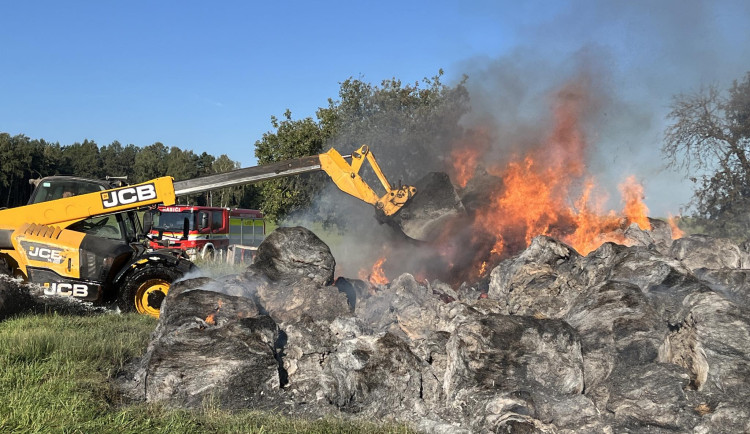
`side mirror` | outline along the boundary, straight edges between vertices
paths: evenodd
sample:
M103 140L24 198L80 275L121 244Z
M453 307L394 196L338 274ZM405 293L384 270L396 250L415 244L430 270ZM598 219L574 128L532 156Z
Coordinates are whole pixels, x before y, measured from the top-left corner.
M187 240L188 238L189 230L190 226L190 222L188 218L184 218L183 229L183 234L181 239L183 240Z
M151 211L146 211L143 215L143 220L142 235L144 236L148 235L151 231L153 227L153 215Z

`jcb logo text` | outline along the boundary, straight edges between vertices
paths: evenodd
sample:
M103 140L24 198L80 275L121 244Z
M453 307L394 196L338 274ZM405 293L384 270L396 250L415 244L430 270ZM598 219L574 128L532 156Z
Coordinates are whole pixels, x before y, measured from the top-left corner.
M28 256L33 259L58 264L62 263L63 259L60 250L53 249L31 245L28 249Z
M133 204L144 201L152 200L157 197L155 186L152 182L150 184L128 187L112 191L101 193L102 202L104 209L120 206Z
M44 283L44 295L58 295L78 297L82 298L88 296L89 289L87 285L83 284L57 283Z

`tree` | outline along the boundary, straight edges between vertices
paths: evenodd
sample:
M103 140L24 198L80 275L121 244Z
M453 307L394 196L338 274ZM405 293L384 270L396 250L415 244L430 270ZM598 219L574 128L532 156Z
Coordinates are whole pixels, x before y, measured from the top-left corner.
M228 207L238 205L244 193L244 186L238 186L234 187L229 187L217 190L212 192L211 195L213 206ZM214 160L213 165L214 173L221 173L240 168L240 163L231 160L227 155L223 154Z
M0 186L2 194L0 201L5 207L18 205L18 199L12 193L18 190L24 183L23 179L27 169L30 165L31 161L31 155L27 152L30 146L30 142L29 138L23 135L11 136L6 133L0 134L0 163Z
M102 172L102 164L97 144L93 141L86 140L82 143L77 142L72 145L66 146L62 148L64 160L65 171L76 176L98 179L104 176Z
M321 126L309 117L302 120L291 120L291 113L288 109L284 114L285 118L281 123L276 117L271 117L271 122L276 131L264 133L262 139L255 143L255 153L259 164L263 164L317 154L321 152L325 139ZM276 221L309 206L314 193L320 189L324 178L311 174L287 177L260 183L258 187L262 198L261 203L261 208L269 219Z
M100 156L102 163L102 171L105 176L121 177L123 176L127 177L129 181L132 181L135 174L134 172L135 160L139 150L132 143L124 147L118 141L114 141L110 145L104 146L100 148Z
M260 164L315 154L332 147L345 154L355 150L364 144L370 145L384 171L392 183L413 182L429 172L447 169L444 157L464 132L458 121L470 110L468 92L464 85L466 78L454 86L447 86L441 82L442 70L435 77L406 85L397 79L383 80L379 87L358 79L350 78L341 83L338 100L329 99L327 107L319 109L316 114L317 122L311 118L293 122L290 112L285 113L285 120L280 122L274 117L271 122L277 132L268 132L256 144L256 156ZM326 181L324 177L307 175L262 183L262 209L270 218L280 218L311 205L312 199ZM366 169L361 173L374 188L378 183L371 172ZM331 218L333 210L329 209L311 211L322 213L321 219L325 221Z
M208 175L214 173L212 167L215 157L205 152L204 152L199 156L197 158L196 165L197 171L199 176L203 176Z
M167 169L166 161L169 152L166 146L159 142L157 142L141 149L135 157L134 178L134 183L142 182L166 175Z
M176 181L195 178L198 173L197 165L198 157L190 150L184 151L177 147L173 146L165 157L166 175L172 176Z
M750 71L742 81L735 81L725 95L715 86L710 86L691 94L682 94L675 97L668 118L674 121L667 129L662 150L670 165L684 171L696 185L692 204L697 218L710 221L708 232L717 235L746 237L750 226Z

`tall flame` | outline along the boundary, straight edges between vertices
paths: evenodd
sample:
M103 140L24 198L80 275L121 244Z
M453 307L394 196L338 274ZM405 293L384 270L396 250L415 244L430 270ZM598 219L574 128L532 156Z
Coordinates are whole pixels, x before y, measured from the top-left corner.
M490 193L483 206L478 208L473 224L473 241L489 237L493 239L489 252L502 257L523 250L537 235L548 235L561 239L583 254L587 254L606 241L624 242L624 236L610 233L634 221L643 229L650 229L648 210L643 202L643 188L634 177L628 178L620 187L625 205L622 218L612 212L603 212L604 196L595 194L596 188L593 178L587 175L586 162L587 137L582 127L581 119L591 101L586 87L581 82L571 82L556 94L552 127L547 137L520 157L514 158L502 166L488 167L487 173L502 179L501 187ZM454 153L453 173L462 175L461 186L469 181L463 177L466 173L475 174L476 162L482 160L476 153L466 149L463 142L459 152Z
M537 126L543 133L533 142L526 136L522 145L514 143L503 147L517 151L499 156L493 150L494 140L485 128L472 128L462 141L456 143L450 155L452 166L449 170L455 185L471 194L471 206L467 205L468 220L447 227L427 253L421 252L421 263L415 266L415 258L407 253L391 262L388 268L392 271L405 263L409 264L408 272L446 278L455 283L487 277L492 267L502 260L525 249L537 235L548 235L565 242L584 256L608 241L626 243L624 229L634 222L643 230L651 229L647 208L643 202L645 190L632 175L619 186L623 205L621 212L604 210L607 199L586 168L588 140L583 120L592 110L594 102L585 80L575 80L562 87L553 97L551 124ZM400 254L397 248L382 255L369 270L360 271L360 278L378 284L389 283L382 268L387 256ZM482 176L475 182L471 181L475 176Z
M630 175L619 187L625 203L624 213L630 222L635 223L643 230L652 230L651 224L648 219L648 209L642 201L644 197L644 190L642 185L637 182L635 176Z

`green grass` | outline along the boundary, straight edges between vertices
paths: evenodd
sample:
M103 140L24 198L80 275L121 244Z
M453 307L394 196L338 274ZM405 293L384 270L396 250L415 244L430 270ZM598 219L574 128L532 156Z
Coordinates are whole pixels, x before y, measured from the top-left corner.
M30 315L0 322L0 433L118 433L171 432L198 433L207 432L230 433L353 433L411 432L404 426L348 422L333 418L313 421L287 418L279 415L248 410L232 413L209 406L193 411L168 409L158 405L143 404L124 406L110 380L132 358L140 356L144 351L156 322L152 317L134 314L108 314L88 317L78 317L54 315Z

